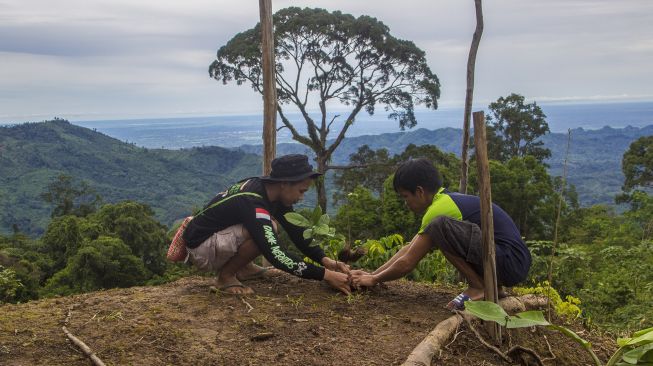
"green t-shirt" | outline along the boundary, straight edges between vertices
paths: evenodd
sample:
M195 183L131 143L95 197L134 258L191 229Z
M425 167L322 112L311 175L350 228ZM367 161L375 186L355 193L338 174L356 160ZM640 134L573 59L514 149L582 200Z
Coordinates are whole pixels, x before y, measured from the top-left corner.
M462 213L456 204L448 194L444 193L444 188L442 186L434 196L431 204L427 209L423 217L418 234L422 234L429 223L441 215L459 220L462 220Z

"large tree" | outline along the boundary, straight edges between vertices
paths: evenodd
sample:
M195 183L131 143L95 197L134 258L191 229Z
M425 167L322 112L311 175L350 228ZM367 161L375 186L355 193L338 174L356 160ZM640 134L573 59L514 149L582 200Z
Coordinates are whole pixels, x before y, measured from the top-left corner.
M645 136L640 138L631 144L628 150L624 153L622 161L622 168L625 178L623 190L627 192L635 188L649 188L653 186L653 136Z
M523 96L513 93L506 97L502 97L489 105L490 112L487 116L487 122L488 154L490 159L506 162L515 157L534 156L540 163L551 156L550 150L543 147L543 143L539 138L550 131L545 116L541 108L534 102L526 104Z
M423 104L428 108L436 109L440 91L439 79L428 67L424 52L413 43L393 37L386 25L374 18L367 16L356 17L337 11L293 7L279 10L273 17L274 27L278 113L284 126L290 130L293 139L309 147L315 153L318 171L326 172L332 155L361 111L373 114L378 104L389 113L388 117L397 120L401 128L411 128L417 124L414 112L415 105ZM263 93L262 76L260 23L253 28L239 33L217 51L217 58L209 67L210 76L225 83L249 84L256 92ZM332 130L339 115L327 112L327 106L344 105L349 108L343 121ZM319 205L326 209L326 194L323 180L319 180L317 185ZM297 126L298 122L290 120L289 110L298 111L306 126L305 131ZM309 111L319 109L317 116Z

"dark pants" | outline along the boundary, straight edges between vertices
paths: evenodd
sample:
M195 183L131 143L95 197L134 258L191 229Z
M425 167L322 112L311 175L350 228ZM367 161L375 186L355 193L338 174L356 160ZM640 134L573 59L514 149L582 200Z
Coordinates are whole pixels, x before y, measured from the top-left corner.
M440 216L435 219L425 228L424 233L430 237L434 247L458 257L463 258L474 270L483 279L483 269L481 239L481 232L479 226L470 222L457 220L446 216Z
M424 233L430 237L434 247L458 257L463 258L482 279L484 276L482 256L481 231L478 225L470 222L457 220L449 217L441 216L435 219L425 228ZM495 240L496 256L496 271L498 285L510 287L522 282L526 279L531 262L530 256L521 258L518 251L512 250L510 246Z

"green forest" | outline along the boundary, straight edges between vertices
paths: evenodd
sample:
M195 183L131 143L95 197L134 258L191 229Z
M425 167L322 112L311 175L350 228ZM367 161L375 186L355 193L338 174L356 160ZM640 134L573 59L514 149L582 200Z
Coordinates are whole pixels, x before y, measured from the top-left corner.
M165 262L165 252L174 228L164 225L150 204L111 197L125 186L133 197L154 198L165 203L156 210L170 208L169 217L181 217L201 205L208 197L205 177L215 184L213 191L258 169L259 156L216 148L202 148L178 151L150 150L115 141L103 135L58 120L39 124L27 124L4 129L4 151L23 151L11 156L3 154L3 177L13 177L13 184L2 184L5 211L22 199L37 199L45 203L41 215L22 218L35 222L45 222L43 233L29 235L22 229L25 221L14 221L13 231L0 237L0 302L23 302L44 297L71 294L109 288L160 284L194 272L190 267ZM651 246L653 222L653 199L646 191L653 181L652 137L642 137L634 141L623 156L623 189L616 199L627 209L618 212L613 205L580 206L575 186L566 184L561 176L551 176L544 160L552 153L538 140L547 130L521 141L505 131L507 122L499 117L507 105L496 105L488 119L489 138L505 149L490 151L493 200L513 217L533 254L534 263L528 280L519 291L545 294L554 298L560 312L608 330L622 332L653 326L653 311L649 305L653 294L653 253ZM459 179L460 160L455 154L442 152L436 145L410 145L397 154L363 145L350 155L350 163L360 168L336 171L330 191L335 210L329 224L337 234L327 238L314 238L330 256L348 259L354 267L372 269L383 263L408 241L419 225L419 218L408 210L392 188L392 173L398 162L425 156L439 168L445 185L455 192ZM412 280L457 286L455 271L439 252L431 253L408 277ZM474 194L477 183L475 161L471 159L469 192ZM49 182L42 191L28 183L38 176ZM522 99L516 104L527 113L537 106L524 104ZM77 175L86 177L105 172L100 180L80 179ZM65 141L73 141L76 147L86 145L86 149L71 150ZM22 166L42 166L28 173L19 171ZM300 210L307 218L316 217L312 209ZM25 152L48 148L38 155ZM533 127L525 122L519 128L526 130ZM550 266L552 286L548 284ZM41 160L25 162L20 159L37 159Z

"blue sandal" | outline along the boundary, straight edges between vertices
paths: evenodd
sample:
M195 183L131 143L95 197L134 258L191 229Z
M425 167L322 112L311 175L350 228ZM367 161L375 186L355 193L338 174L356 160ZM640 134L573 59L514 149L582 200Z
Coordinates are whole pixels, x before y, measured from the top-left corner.
M449 308L449 304L453 304L453 306L449 309L452 310L452 311L457 310L461 311L465 309L464 302L467 301L472 301L470 297L463 293L461 293L453 299L447 306Z

